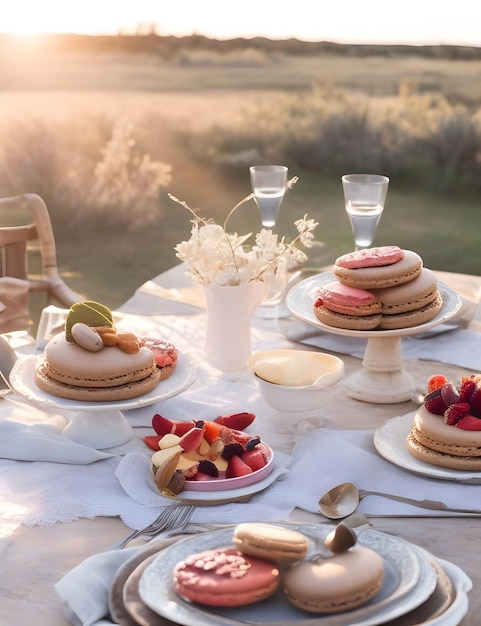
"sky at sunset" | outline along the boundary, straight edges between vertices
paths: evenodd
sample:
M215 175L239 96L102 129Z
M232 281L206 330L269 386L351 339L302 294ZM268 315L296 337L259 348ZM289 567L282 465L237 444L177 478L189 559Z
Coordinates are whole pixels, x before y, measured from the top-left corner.
M240 37L266 36L275 39L294 37L304 40L323 41L334 41L342 43L385 43L481 45L481 3L476 0L458 0L454 2L441 2L437 0L404 0L400 2L373 0L245 0L233 3L223 0L85 0L77 3L66 0L4 0L0 5L0 33L60 33L99 34L136 33L139 25L154 25L158 35L184 35L199 34L221 39Z

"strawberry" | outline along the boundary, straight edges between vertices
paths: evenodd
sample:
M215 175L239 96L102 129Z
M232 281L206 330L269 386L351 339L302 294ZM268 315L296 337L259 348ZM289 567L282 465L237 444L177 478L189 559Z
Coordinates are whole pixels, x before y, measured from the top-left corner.
M242 461L248 465L254 472L261 469L267 464L267 459L265 455L262 450L258 449L254 449L245 452L241 457Z
M226 471L226 478L234 478L247 475L252 473L253 471L238 455L234 455L229 461Z
M173 433L181 437L190 430L191 430L193 426L193 422L175 421L174 422L174 429Z
M439 415L443 415L447 407L441 395L441 391L438 387L438 389L427 395L424 400L424 405L427 411L433 414Z
M245 412L233 414L226 416L220 416L215 418L214 422L236 430L242 431L250 425L255 420L255 415L251 413Z
M152 426L155 431L159 435L164 435L168 433L174 433L174 425L173 421L158 414L155 414L152 419Z
M455 425L461 419L466 416L470 414L471 408L470 403L455 403L449 406L444 413L444 420L446 424L451 425Z
M437 374L439 375L432 375L428 381L427 388L428 393L430 393L441 387L446 383L448 382L446 376Z
M481 419L472 415L466 415L458 421L455 425L457 427L464 430L475 431L481 431Z
M183 449L183 450L187 452L195 450L200 446L204 436L203 428L191 427L191 429L184 434L180 439L178 443Z
M144 441L148 447L155 451L159 450L159 442L162 437L161 435L150 435L144 437Z

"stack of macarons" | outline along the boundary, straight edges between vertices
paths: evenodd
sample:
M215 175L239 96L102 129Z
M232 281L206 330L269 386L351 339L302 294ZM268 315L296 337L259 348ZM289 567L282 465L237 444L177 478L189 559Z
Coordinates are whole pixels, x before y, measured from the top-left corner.
M422 259L417 253L394 246L384 246L352 252L338 258L333 267L334 279L321 287L315 294L314 313L321 322L330 326L346 329L361 330L391 330L411 327L428 322L435 317L442 307L443 301L438 289L436 276L432 271L424 267Z

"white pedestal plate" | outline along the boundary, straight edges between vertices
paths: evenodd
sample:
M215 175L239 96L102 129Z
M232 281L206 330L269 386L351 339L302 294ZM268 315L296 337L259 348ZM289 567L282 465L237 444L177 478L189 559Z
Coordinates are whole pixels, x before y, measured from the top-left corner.
M325 332L343 336L367 339L367 343L361 369L347 378L343 384L350 397L366 402L390 404L409 400L415 391L415 382L403 366L403 360L401 340L403 336L411 336L425 331L451 319L459 310L462 304L460 296L444 283L437 283L443 300L443 307L436 317L424 324L404 329L388 330L357 331L331 327L319 321L314 314L313 305L318 288L334 280L335 276L330 272L324 272L299 282L289 293L286 300L288 308L295 316Z

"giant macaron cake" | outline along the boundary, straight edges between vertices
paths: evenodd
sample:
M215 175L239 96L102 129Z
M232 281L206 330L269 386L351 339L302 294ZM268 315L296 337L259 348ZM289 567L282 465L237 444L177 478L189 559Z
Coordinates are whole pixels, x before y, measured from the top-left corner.
M157 364L159 358L154 352L152 341L146 345L133 333L126 331L120 331L115 328L111 310L93 300L74 304L68 312L65 323L65 331L53 337L46 346L44 352L36 361L34 375L35 384L41 389L59 397L80 401L111 402L135 398L154 389L160 381L171 375L175 369L177 360L177 352L171 344L163 343L166 353L169 357L168 362L164 357L162 367Z
M424 266L421 258L417 253L394 246L384 246L349 253L338 258L333 267L334 280L321 287L315 294L314 312L318 320L332 327L357 330L392 330L412 327L429 321L435 317L442 307L443 301L438 289L436 275Z
M475 471L481 470L481 374L463 378L458 388L441 375L433 376L428 385L428 394L414 416L413 423L406 440L407 449L415 457L429 464L456 470Z

